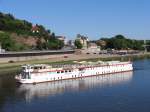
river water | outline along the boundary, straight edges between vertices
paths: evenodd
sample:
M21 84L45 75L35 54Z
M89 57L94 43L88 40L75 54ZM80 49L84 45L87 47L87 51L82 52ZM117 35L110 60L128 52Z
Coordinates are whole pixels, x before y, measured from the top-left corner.
M79 79L69 80L54 82L44 83L33 85L19 85L15 83L14 77L16 73L8 73L10 74L0 76L0 112L150 112L150 60L147 59L143 60L134 61L134 71L130 72L114 74L104 75L91 77Z

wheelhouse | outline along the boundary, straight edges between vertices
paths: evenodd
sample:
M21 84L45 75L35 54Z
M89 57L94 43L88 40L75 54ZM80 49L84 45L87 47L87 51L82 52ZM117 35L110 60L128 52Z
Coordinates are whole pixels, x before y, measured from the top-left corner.
M42 71L47 69L51 67L46 66L48 65L44 65L40 64L42 65L26 65L22 66L20 76L20 78L25 79L31 79L31 75L33 72L37 72L42 70Z

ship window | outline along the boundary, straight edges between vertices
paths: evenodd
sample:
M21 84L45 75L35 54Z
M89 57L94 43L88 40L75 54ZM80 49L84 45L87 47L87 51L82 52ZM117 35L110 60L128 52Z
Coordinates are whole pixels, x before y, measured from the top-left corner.
M30 79L31 78L29 72L25 72L27 73L23 72L22 74L22 78L25 79Z
M57 73L60 73L58 70Z
M31 79L30 74L28 72L27 77L29 79Z
M22 67L23 70L27 69L25 68L27 67Z
M67 70L64 71L67 72Z
M38 69L38 67L34 67L34 69Z
M79 67L79 71L82 71L81 67L80 69Z
M64 71L61 71L61 73L64 73Z
M71 70L68 71L71 72Z

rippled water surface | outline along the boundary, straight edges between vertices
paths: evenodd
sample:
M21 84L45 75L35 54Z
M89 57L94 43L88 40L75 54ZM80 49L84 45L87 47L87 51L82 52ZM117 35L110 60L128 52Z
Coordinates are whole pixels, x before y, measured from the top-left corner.
M58 81L58 82L43 83L34 85L19 85L15 83L14 77L15 73L12 73L5 75L0 76L0 112L150 112L150 60L140 60L134 62L134 71L130 72L115 74L104 75L85 78L73 80Z

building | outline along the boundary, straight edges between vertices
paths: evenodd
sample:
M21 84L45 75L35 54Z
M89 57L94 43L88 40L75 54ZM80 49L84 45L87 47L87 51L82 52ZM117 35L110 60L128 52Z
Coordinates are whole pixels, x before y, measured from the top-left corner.
M56 36L57 39L63 41L65 45L67 44L66 37L64 36Z
M56 36L56 38L62 41L65 41L66 37L64 36Z
M89 43L88 46L88 48L94 49L98 47L96 43Z
M82 53L89 54L99 54L101 50L101 47L99 45L98 47L96 43L88 43L88 44L87 48L82 50Z
M40 30L38 26L36 25L32 26L32 30L31 28L32 33L39 33Z
M5 49L2 49L1 42L0 45L0 53L4 53L5 51Z
M88 46L87 45L89 40L87 39L89 38L83 35L77 34L77 38L76 39L80 41L80 42L83 46L83 49L87 49Z
M67 40L67 45L70 46L71 46L75 47L74 42L74 40L69 40L68 42Z
M99 45L98 47L96 43L90 43L88 44L87 53L91 53L98 54L100 52L101 48Z

